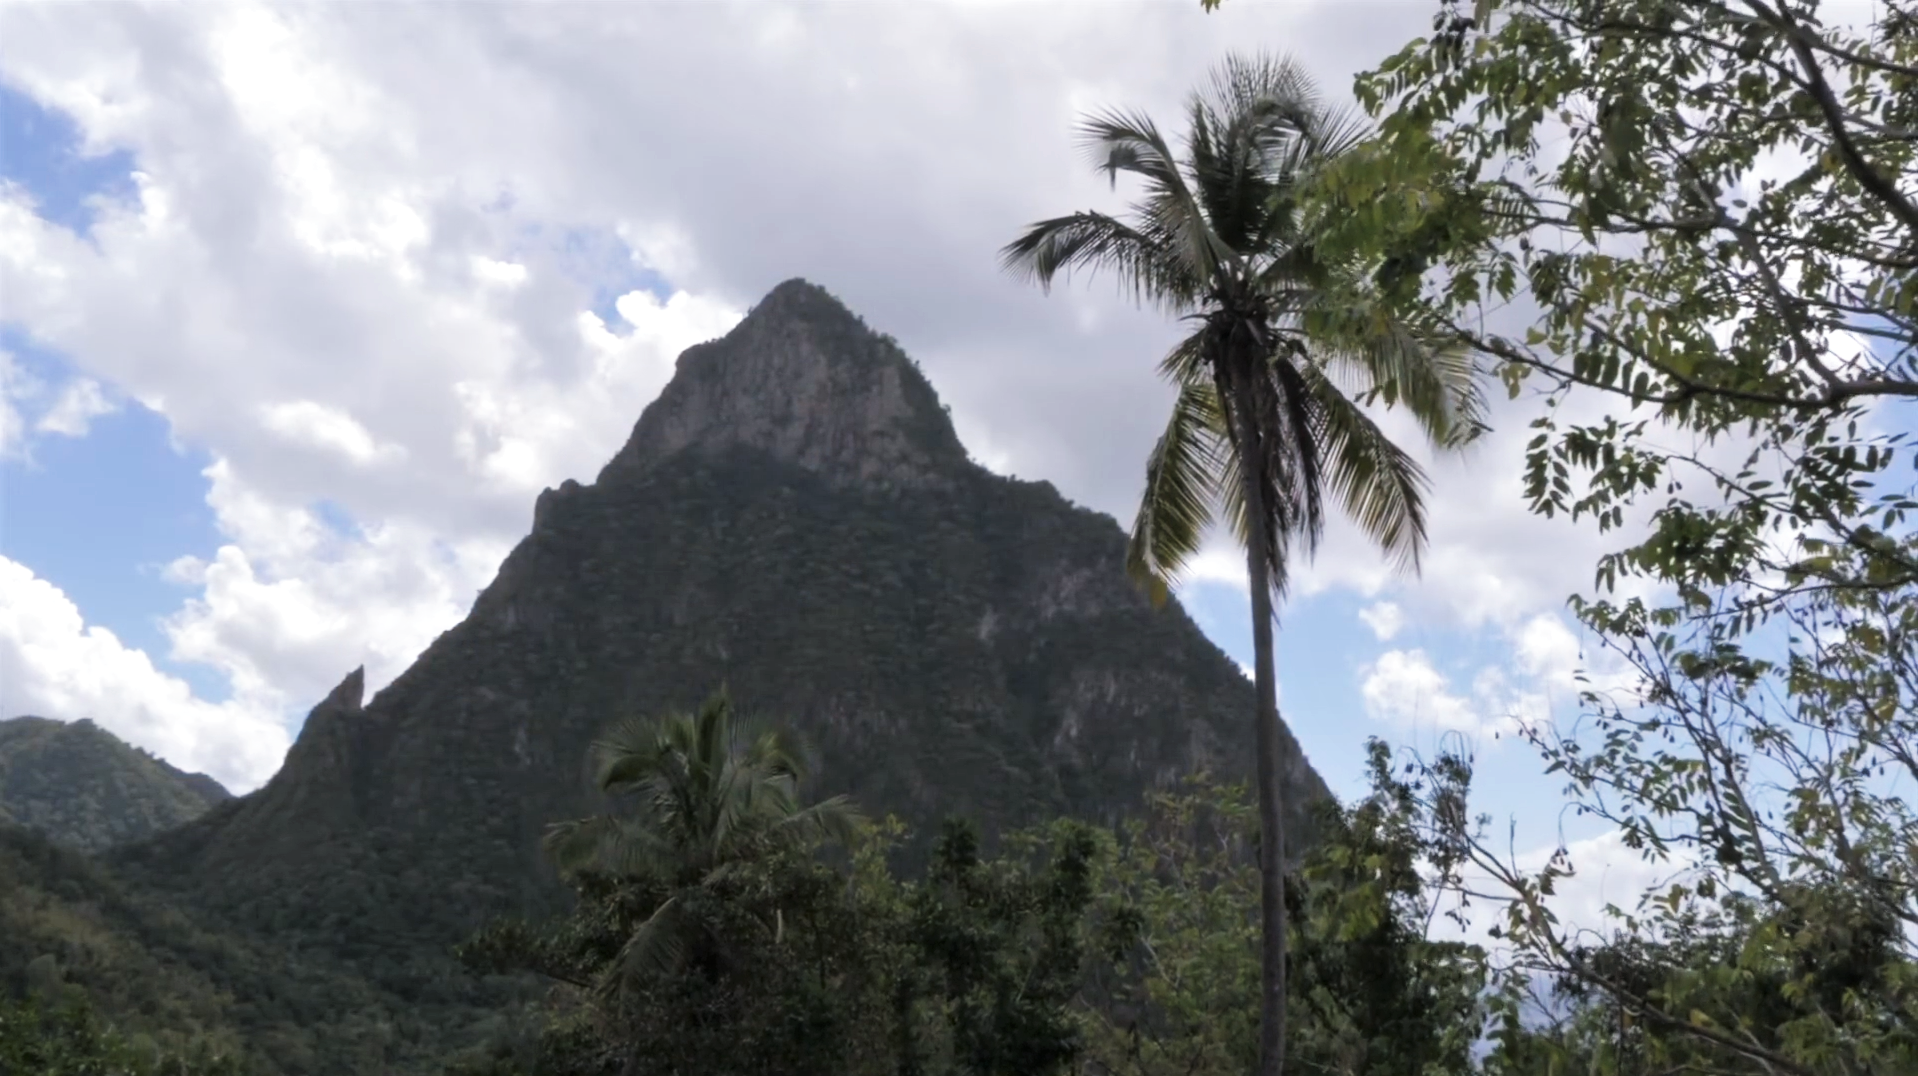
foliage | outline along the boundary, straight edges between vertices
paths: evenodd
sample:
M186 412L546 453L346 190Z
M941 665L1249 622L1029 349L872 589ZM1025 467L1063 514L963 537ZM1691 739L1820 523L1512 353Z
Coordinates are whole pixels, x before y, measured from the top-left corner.
M0 820L38 829L69 847L90 852L141 838L192 820L229 797L225 790L205 775L182 773L159 758L127 744L89 720L62 722L34 716L0 720Z
M1741 1076L1894 1076L1918 1065L1918 960L1910 930L1910 867L1864 877L1848 873L1853 865L1872 871L1891 858L1863 832L1832 829L1822 850L1792 816L1825 815L1822 824L1835 823L1843 808L1903 810L1898 801L1860 797L1834 811L1808 806L1815 794L1794 795L1799 807L1751 832L1705 830L1717 817L1711 803L1744 793L1737 780L1683 777L1702 770L1681 753L1584 761L1576 749L1546 747L1592 775L1570 786L1584 809L1600 813L1611 796L1593 793L1599 785L1661 826L1692 826L1707 853L1675 859L1671 883L1643 894L1635 908L1609 910L1615 921L1609 931L1578 930L1553 915L1550 899L1577 867L1562 850L1538 871L1526 871L1501 855L1486 838L1487 819L1466 820L1472 765L1456 754L1413 768L1419 778L1392 787L1421 806L1419 822L1426 841L1451 855L1450 888L1491 895L1505 906L1492 933L1511 946L1493 1072L1528 1073L1577 1058L1601 1074L1678 1070ZM1558 1022L1543 1032L1525 1026L1529 987L1549 982ZM1652 829L1626 830L1653 857L1675 842ZM1721 740L1698 749L1716 764L1728 756Z
M131 1036L149 1036L163 1052L189 1054L201 1046L238 1057L260 1073L403 1072L443 1055L447 1042L467 1041L507 992L477 994L463 982L467 1004L447 1004L444 991L392 994L322 953L298 950L133 884L35 832L0 827L0 995L52 986L62 996L83 997L97 1014Z
M1736 6L1703 0L1515 0L1480 4L1476 17L1444 3L1433 39L1412 44L1359 83L1362 101L1385 116L1379 145L1327 177L1318 196L1331 238L1347 256L1371 260L1392 294L1499 363L1514 395L1526 381L1542 382L1553 405L1592 392L1620 410L1594 425L1540 418L1528 459L1533 508L1619 527L1628 507L1663 490L1650 539L1600 565L1601 580L1637 573L1690 592L1743 582L1740 611L1760 612L1805 589L1833 585L1911 586L1918 564L1895 538L1912 503L1897 474L1909 451L1893 410L1917 395L1918 207L1910 182L1918 172L1918 33L1906 4L1885 4L1865 27L1829 22L1803 0ZM1506 333L1490 303L1536 308L1538 316ZM1741 463L1701 450L1742 431L1750 452ZM1671 438L1671 426L1701 436Z
M185 1054L166 1051L145 1035L125 1036L103 1023L82 997L51 1001L38 998L15 999L0 995L0 1073L30 1073L36 1076L243 1076L247 1071L237 1057L201 1046Z
M905 937L913 995L930 998L944 1018L951 1072L977 1076L1040 1076L1067 1071L1081 1049L1078 1028L1070 1008L1101 940L1109 947L1123 937L1128 920L1102 931L1095 913L1095 881L1110 849L1101 834L1082 823L1066 820L1012 837L1007 857L993 863L980 858L976 833L965 823L948 823L926 883L907 892L908 921ZM916 1045L901 1061L910 1071L939 1072L926 1064L924 1046Z
M1609 592L1623 576L1668 589L1672 605L1587 600L1577 607L1588 627L1629 647L1667 648L1679 681L1773 652L1768 671L1824 661L1789 625L1755 636L1773 617L1798 622L1833 615L1831 592L1873 589L1895 605L1918 589L1918 559L1911 548L1909 401L1918 397L1918 208L1910 185L1918 172L1918 33L1904 4L1886 4L1866 27L1827 23L1805 2L1734 7L1704 0L1520 0L1480 4L1474 16L1445 4L1433 39L1412 44L1361 82L1361 99L1386 116L1378 146L1325 175L1315 198L1342 253L1371 262L1397 300L1497 362L1512 392L1542 381L1549 406L1528 449L1528 495L1535 510L1621 527L1630 508L1651 508L1649 537L1600 562L1597 583ZM1615 410L1597 423L1561 423L1558 410L1580 398ZM1538 310L1531 323L1501 334L1494 303ZM1677 682L1659 673L1655 695Z
M1090 937L1090 879L1101 846L1083 826L1067 823L1017 841L1020 851L1004 859L983 860L970 827L949 828L925 883L899 883L887 868L887 853L900 829L865 825L844 873L785 849L745 863L705 890L694 911L711 941L713 960L643 967L620 994L596 989L639 926L655 915L666 894L662 887L583 872L570 877L579 901L572 915L550 923L496 922L462 947L462 958L477 972L533 970L557 982L548 1024L516 1059L510 1046L496 1045L457 1071L479 1073L712 1073L910 1073L991 1076L1062 1071L1078 1049L1069 1004L1078 987Z
M1485 972L1482 954L1470 947L1425 939L1431 912L1417 869L1422 848L1411 825L1410 805L1375 796L1350 808L1322 805L1321 835L1292 888L1290 1058L1306 1072L1399 1076L1466 1072L1483 1017L1479 998ZM1258 877L1250 860L1258 832L1241 787L1195 779L1179 792L1155 795L1145 816L1127 824L1114 869L1101 886L1102 898L1134 911L1137 946L1086 994L1084 1010L1090 1031L1088 1055L1102 1072L1131 1076L1243 1073L1256 1061Z
M855 1032L889 1025L895 1000L872 975L885 964L883 942L863 927L867 899L833 871L783 855L769 861L746 864L705 888L684 906L711 942L707 959L674 966L644 966L622 977L624 989L615 993L597 988L622 967L622 954L635 933L654 916L666 895L661 888L586 874L572 876L581 902L570 917L545 925L508 921L491 926L461 950L470 967L484 971L533 970L558 982L547 1023L517 1057L495 1046L483 1071L549 1073L817 1073L889 1072L871 1056L891 1049L883 1036L872 1042Z
M615 971L627 982L642 969L669 970L685 959L712 958L697 909L713 901L712 892L745 864L849 834L858 817L843 795L802 807L799 792L804 770L798 747L776 729L753 733L736 726L729 699L722 688L694 714L670 713L656 720L629 718L614 725L593 747L598 791L631 802L633 813L559 823L549 829L545 846L564 872L594 872L616 879L664 886L667 894L630 935L621 950Z
M1524 1048L1622 1073L1653 1065L1707 1072L1888 1073L1913 1071L1917 823L1906 801L1918 703L1918 541L1914 541L1909 402L1918 397L1918 25L1908 4L1892 0L1847 23L1801 0L1731 4L1705 0L1488 0L1441 5L1435 30L1359 80L1361 100L1383 118L1377 145L1324 173L1311 197L1333 250L1372 267L1371 291L1494 361L1515 397L1538 385L1546 407L1527 452L1531 508L1617 529L1644 512L1650 531L1598 564L1596 594L1572 603L1615 667L1583 693L1581 722L1527 731L1580 810L1616 824L1628 845L1671 869L1672 884L1620 914L1609 937L1578 938L1549 914L1548 898L1573 865L1562 855L1530 872L1493 853L1468 815L1469 759L1447 756L1424 768L1421 797L1431 841L1500 885L1505 932L1523 969L1553 976L1576 1017L1550 1041L1532 1038Z

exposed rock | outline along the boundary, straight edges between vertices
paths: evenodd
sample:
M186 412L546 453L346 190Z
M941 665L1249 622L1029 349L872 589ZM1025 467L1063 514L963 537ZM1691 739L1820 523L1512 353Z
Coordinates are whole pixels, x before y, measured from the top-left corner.
M949 484L965 464L965 452L929 383L895 343L877 336L825 290L797 278L778 285L726 338L689 349L678 361L674 378L639 420L627 445L602 471L598 484L629 478L691 448L711 454L735 448L754 449L837 482L913 487Z

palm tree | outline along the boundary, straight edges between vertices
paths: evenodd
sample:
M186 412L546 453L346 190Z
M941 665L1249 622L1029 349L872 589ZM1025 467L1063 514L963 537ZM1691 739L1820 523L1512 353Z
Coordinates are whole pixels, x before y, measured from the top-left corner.
M1274 610L1285 594L1292 552L1313 553L1321 535L1328 494L1401 566L1415 571L1426 534L1423 471L1360 406L1377 398L1406 407L1435 446L1457 448L1481 431L1484 404L1469 354L1426 346L1420 333L1367 305L1357 267L1331 263L1316 247L1299 192L1315 168L1361 145L1367 133L1346 113L1323 106L1305 72L1288 59L1231 57L1189 101L1183 159L1175 155L1149 116L1119 110L1092 114L1080 128L1095 164L1115 182L1122 171L1142 180L1145 192L1124 218L1086 211L1035 223L1002 251L1006 268L1045 287L1075 268L1107 270L1132 296L1194 325L1159 367L1179 390L1168 425L1148 458L1144 496L1131 535L1127 566L1159 604L1220 514L1246 550L1253 620L1262 891L1262 1001L1260 1073L1279 1076L1284 1066L1286 933L1284 901L1285 840L1273 641Z
M630 815L611 814L550 825L544 846L565 875L587 872L653 884L668 894L629 937L603 986L630 984L641 971L669 971L681 964L690 950L711 948L695 906L714 889L757 862L822 841L849 838L859 816L845 796L801 806L802 755L790 738L778 731L740 727L723 687L694 714L674 712L653 720L629 718L616 723L592 747L596 786L603 794L632 802Z

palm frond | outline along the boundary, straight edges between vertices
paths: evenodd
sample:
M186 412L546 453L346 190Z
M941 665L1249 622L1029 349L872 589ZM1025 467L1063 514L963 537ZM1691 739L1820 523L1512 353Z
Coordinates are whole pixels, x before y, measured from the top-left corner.
M1236 53L1227 56L1210 74L1204 97L1218 113L1227 115L1253 112L1277 102L1295 111L1288 119L1295 124L1303 116L1319 108L1320 96L1316 83L1305 68L1293 58L1283 54L1262 51L1250 54Z
M1145 587L1155 607L1163 604L1183 567L1198 550L1213 516L1218 497L1217 484L1223 469L1223 418L1216 390L1204 380L1188 379L1183 383L1168 424L1147 460L1146 487L1128 545L1127 568L1134 579Z
M1097 165L1115 180L1121 170L1137 175L1144 181L1145 197L1132 208L1140 221L1139 232L1155 239L1164 260L1179 265L1179 275L1192 281L1198 293L1223 274L1225 266L1235 259L1237 253L1222 241L1166 141L1148 118L1116 109L1089 115L1081 124L1080 135Z
M1187 320L1198 322L1198 328L1175 345L1159 363L1158 372L1176 385L1195 380L1209 383L1212 378L1212 341L1214 337L1213 321L1205 315L1188 315Z
M1115 188L1120 171L1139 176L1153 192L1175 191L1182 186L1178 161L1152 120L1146 114L1120 109L1106 109L1086 115L1080 122L1077 137L1095 169L1105 172Z
M1416 566L1424 538L1424 475L1326 375L1349 378L1360 396L1406 406L1435 445L1461 446L1484 428L1485 399L1472 356L1410 326L1386 319L1367 305L1362 267L1327 262L1312 238L1319 222L1306 218L1301 193L1319 168L1368 144L1372 127L1355 109L1326 105L1304 67L1286 56L1229 56L1188 103L1181 158L1147 115L1115 110L1091 114L1079 127L1094 164L1116 183L1120 172L1138 178L1144 191L1123 220L1089 212L1038 223L1005 250L1006 266L1044 284L1073 266L1115 271L1136 297L1202 324L1161 361L1160 370L1180 387L1174 412L1147 462L1147 487L1128 547L1128 568L1161 602L1211 520L1220 516L1247 547L1256 510L1263 547L1248 552L1263 566L1276 600L1287 588L1291 556L1314 551L1323 534L1326 498L1335 500L1400 563Z
M611 793L624 792L642 777L656 769L659 759L669 746L662 734L662 725L677 715L670 715L663 719L645 720L631 716L619 719L591 744L590 753L595 766L594 783L601 792Z
M816 803L784 817L779 823L780 828L792 834L792 838L803 842L822 841L845 845L853 842L864 819L848 796L839 795Z
M1056 276L1079 268L1105 270L1115 276L1122 290L1138 303L1154 305L1174 314L1184 312L1200 293L1196 282L1161 241L1118 219L1100 213L1084 212L1037 222L1001 251L1002 268L1021 279L1036 283L1048 293Z
M1426 536L1424 498L1430 484L1418 463L1382 431L1362 409L1317 369L1310 369L1306 376L1314 401L1328 487L1360 528L1402 568L1417 571Z
M602 993L611 994L632 988L649 975L659 976L670 974L682 966L693 941L692 935L703 927L687 910L682 895L676 894L664 902L633 931L621 948L600 985Z
M598 865L604 849L618 834L619 822L610 816L596 816L550 824L542 836L542 850L564 875Z
M1316 107L1311 86L1289 62L1267 57L1232 57L1215 69L1209 91L1194 94L1188 106L1191 127L1189 168L1203 197L1215 231L1243 257L1269 255L1283 226L1285 213L1279 197L1288 178L1286 169L1277 165L1302 139L1301 125L1313 115Z
M1295 121L1301 136L1296 144L1294 156L1286 162L1285 170L1292 175L1301 176L1314 166L1346 155L1373 137L1374 132L1368 118L1350 105L1328 106L1316 105Z
M732 760L734 752L734 726L731 704L723 685L702 706L695 720L695 738L691 747L692 761L704 783L714 782L722 768Z
M1362 299L1346 298L1306 313L1306 333L1316 341L1315 354L1333 379L1364 394L1375 394L1388 406L1404 406L1433 445L1442 449L1460 449L1485 432L1488 403L1473 351L1444 341L1437 333L1420 332Z

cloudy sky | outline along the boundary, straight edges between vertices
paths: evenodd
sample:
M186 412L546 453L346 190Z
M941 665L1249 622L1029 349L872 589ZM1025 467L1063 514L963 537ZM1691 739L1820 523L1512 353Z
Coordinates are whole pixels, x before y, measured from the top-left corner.
M357 664L379 688L462 615L522 534L540 489L598 471L689 344L718 335L775 282L800 275L827 287L922 362L977 459L1128 521L1150 441L1170 399L1152 367L1175 330L1096 283L1043 296L998 272L994 252L1030 219L1116 202L1071 141L1074 116L1095 105L1138 106L1170 120L1184 95L1228 49L1275 48L1304 59L1329 94L1429 25L1431 0L1233 0L1210 16L1193 0L1127 3L811 4L59 5L0 5L0 713L84 718L242 791L271 775L309 706ZM1567 710L1582 643L1563 607L1616 536L1528 517L1519 495L1524 408L1501 407L1498 432L1465 459L1437 464L1432 544L1421 580L1393 577L1351 532L1336 527L1284 616L1280 641L1284 714L1336 790L1360 791L1363 739L1374 734L1430 750L1449 732L1479 745L1488 810L1521 817L1525 847L1607 837L1565 814L1562 792L1524 746L1490 736L1518 716ZM1222 648L1249 663L1243 579L1229 550L1203 563L1183 600ZM1638 869L1619 859L1607 895L1628 897Z

